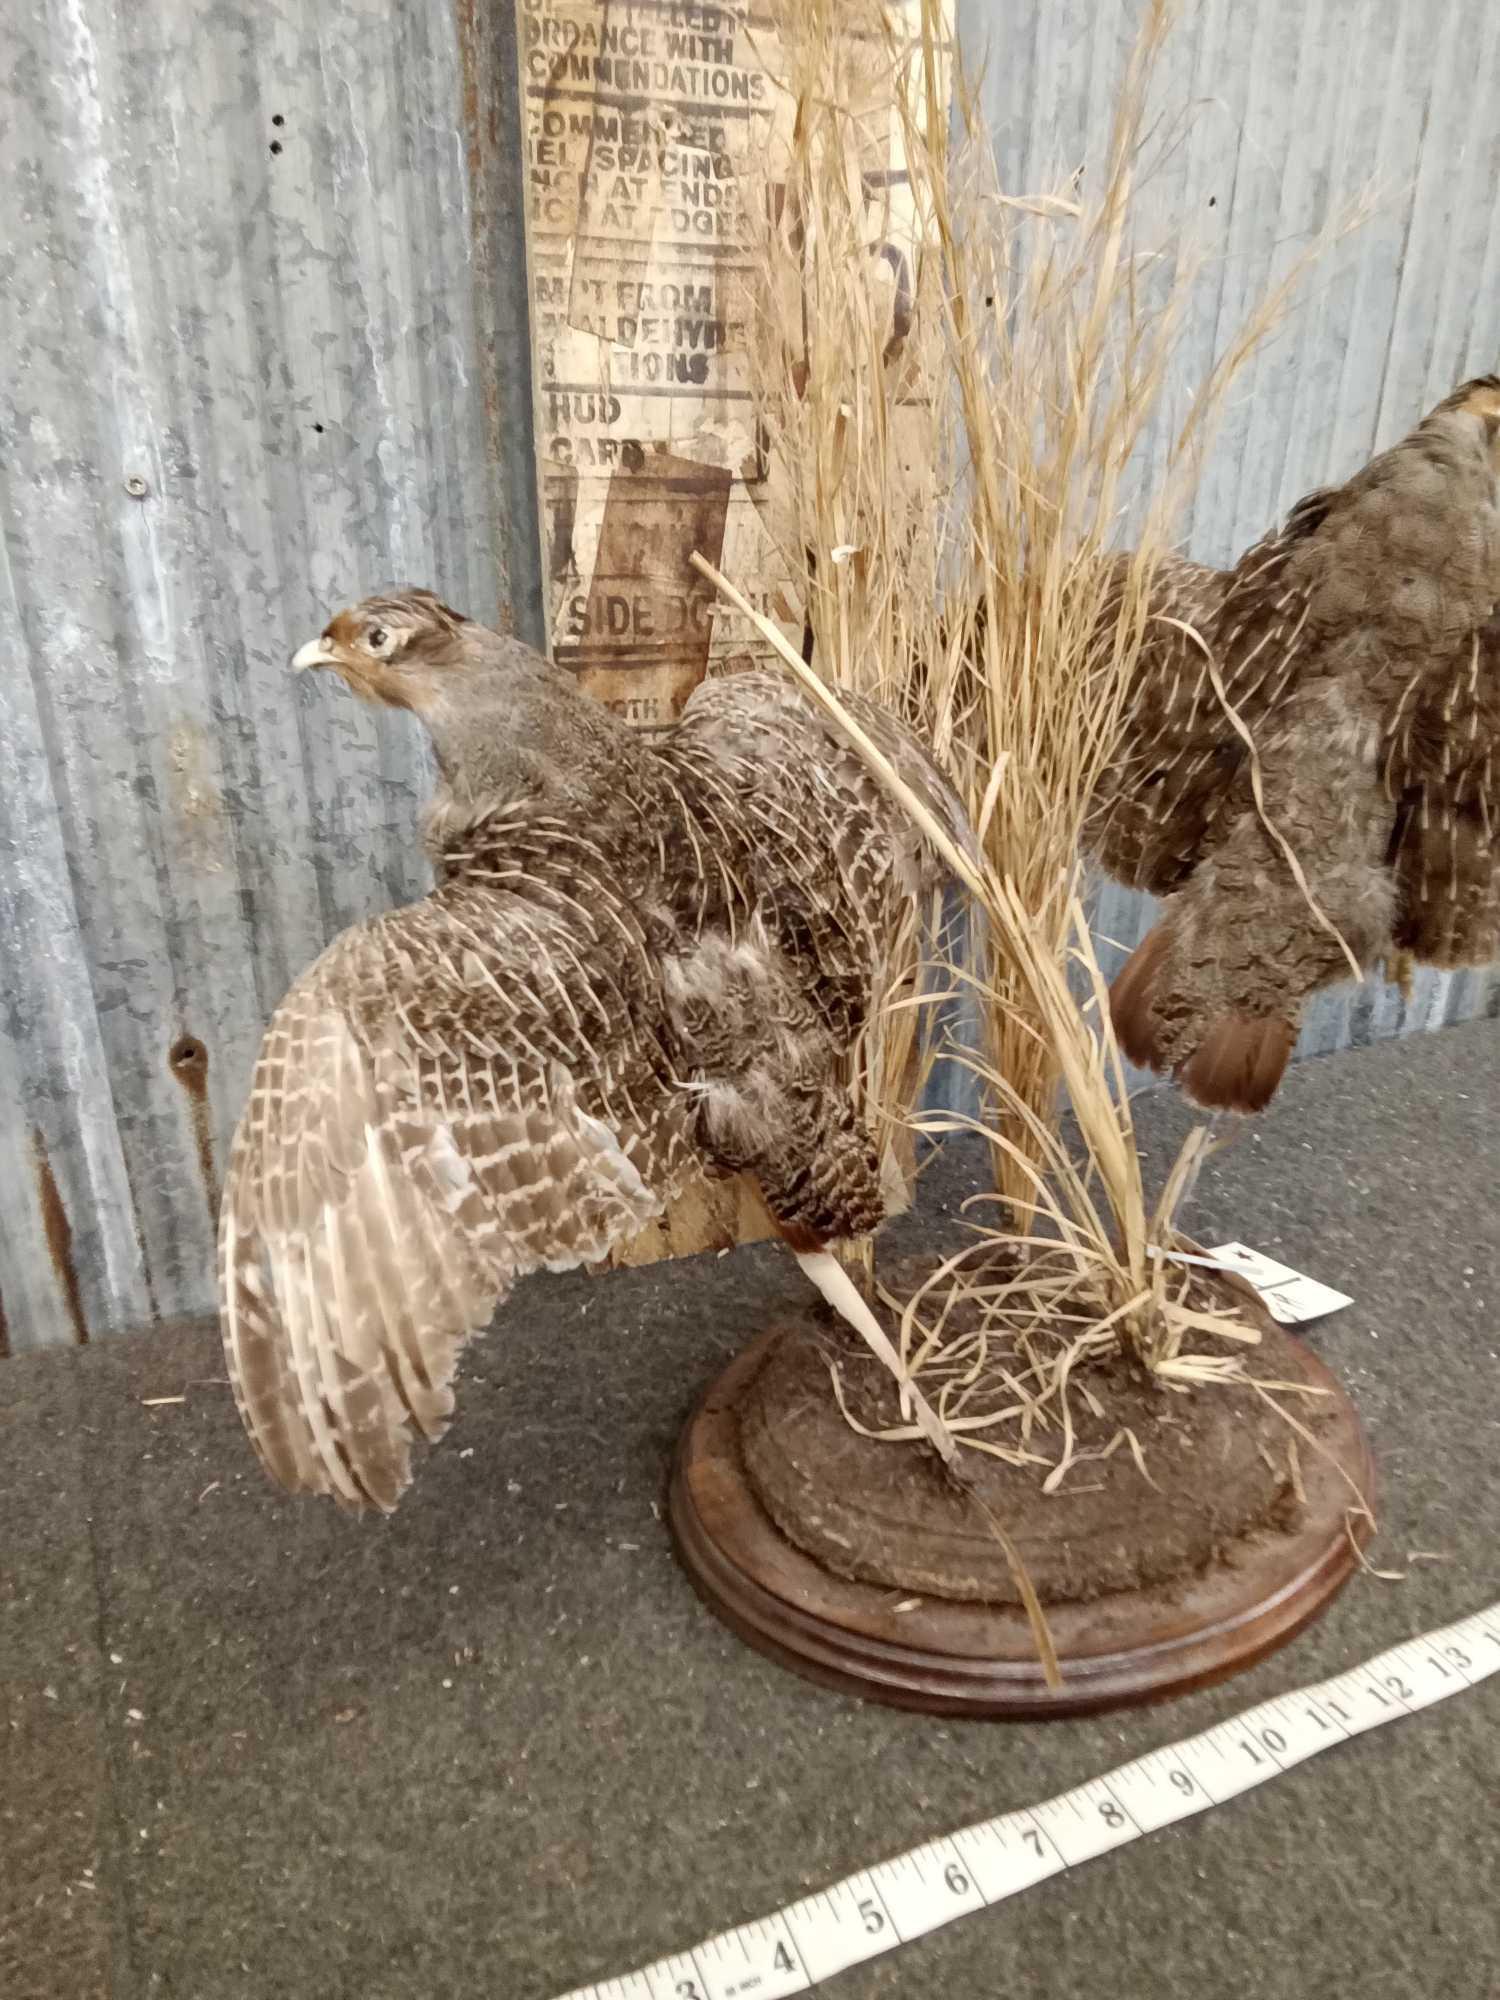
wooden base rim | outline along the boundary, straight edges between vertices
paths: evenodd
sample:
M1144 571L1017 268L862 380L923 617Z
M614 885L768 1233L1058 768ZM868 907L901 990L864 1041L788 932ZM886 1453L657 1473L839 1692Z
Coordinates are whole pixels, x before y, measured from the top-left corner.
M737 1404L783 1331L773 1328L744 1351L708 1388L681 1435L669 1491L669 1518L679 1554L695 1585L715 1613L748 1644L807 1678L862 1698L923 1712L986 1719L1044 1719L1162 1700L1244 1671L1294 1638L1326 1607L1351 1575L1371 1528L1355 1497L1373 1498L1373 1467L1353 1406L1328 1368L1299 1342L1308 1379L1333 1397L1319 1452L1303 1454L1307 1506L1295 1529L1248 1535L1205 1572L1174 1583L1046 1609L1063 1676L1061 1689L1047 1687L1024 1613L1014 1606L903 1597L901 1592L836 1575L784 1538L751 1488L739 1451Z

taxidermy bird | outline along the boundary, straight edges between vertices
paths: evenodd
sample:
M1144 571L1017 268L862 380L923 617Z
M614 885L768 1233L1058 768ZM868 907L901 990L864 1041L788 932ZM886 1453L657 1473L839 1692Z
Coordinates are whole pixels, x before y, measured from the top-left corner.
M691 1171L754 1174L780 1232L828 1299L877 1344L885 1338L828 1243L873 1232L887 1210L878 1158L849 1094L850 1053L868 1019L905 906L937 884L938 868L842 737L783 679L756 671L703 684L673 727L649 737L630 730L545 659L450 610L425 590L372 598L338 615L292 664L335 671L364 700L414 712L431 732L441 781L424 826L437 883L426 897L344 931L290 990L268 1027L228 1168L220 1225L221 1320L231 1382L249 1435L266 1467L287 1488L390 1510L409 1482L412 1440L439 1436L452 1414L457 1355L522 1274L591 1264L658 1214ZM848 705L912 789L959 839L968 839L961 805L911 733L873 703Z
M1482 963L1500 953L1500 397L1500 376L1469 381L1344 486L1313 492L1227 573L1172 559L1155 574L1147 636L1128 701L1119 757L1096 793L1088 836L1097 858L1122 881L1168 898L1159 921L1114 980L1111 1009L1122 1047L1134 1062L1172 1075L1203 1106L1253 1113L1270 1102L1290 1057L1306 1000L1395 953L1440 966Z

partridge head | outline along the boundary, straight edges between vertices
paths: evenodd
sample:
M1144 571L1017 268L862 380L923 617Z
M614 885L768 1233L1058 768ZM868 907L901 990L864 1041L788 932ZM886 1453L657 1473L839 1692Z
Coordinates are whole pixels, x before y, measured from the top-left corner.
M473 671L484 651L475 642L483 630L447 606L430 590L412 589L375 595L337 613L318 638L303 645L293 657L292 666L299 671L325 667L339 674L358 697L369 702L426 713L454 675Z

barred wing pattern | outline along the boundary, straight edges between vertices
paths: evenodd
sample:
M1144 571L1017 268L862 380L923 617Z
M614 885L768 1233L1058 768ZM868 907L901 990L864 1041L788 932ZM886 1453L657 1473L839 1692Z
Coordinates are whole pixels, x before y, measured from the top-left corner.
M1394 943L1419 961L1446 968L1483 964L1500 956L1500 660L1500 617L1498 613L1463 647L1457 660L1442 662L1409 682L1387 727L1385 753L1386 785L1398 811L1390 849L1398 896Z
M1128 885L1162 896L1181 886L1235 811L1248 801L1247 748L1229 710L1257 737L1297 686L1311 593L1292 558L1325 517L1332 494L1322 489L1304 498L1279 527L1248 551L1232 571L1220 571L1173 556L1160 561L1152 580L1150 619L1121 735L1122 755L1100 782L1086 837L1109 872Z
M873 781L842 735L783 677L749 671L702 685L691 697L677 730L659 746L663 776L682 802L681 817L704 854L700 870L676 863L667 872L694 897L717 896L714 921L701 925L694 948L665 969L673 1021L705 1082L699 1131L706 1154L723 1169L752 1171L783 1231L821 1241L866 1233L879 1225L889 1200L875 1148L850 1096L852 1062L906 910L941 874L906 815ZM910 733L877 706L846 696L861 723L962 845L973 842L959 801Z
M506 681L480 679L447 737L449 778L426 822L439 885L426 899L345 933L291 991L271 1022L231 1161L221 1219L221 1311L230 1373L246 1427L269 1471L287 1487L391 1509L408 1482L413 1439L438 1437L451 1415L457 1355L523 1273L593 1262L658 1214L691 1173L751 1172L788 1239L819 1245L876 1228L887 1208L879 1161L850 1094L850 1063L904 910L939 875L933 857L836 731L784 680L752 673L698 689L677 728L652 741L610 724L551 670L505 661ZM962 808L924 753L895 720L860 702L859 718L933 810L967 840Z
M449 856L450 879L426 899L344 933L286 996L270 1024L231 1159L220 1230L221 1307L230 1374L244 1423L267 1469L287 1487L390 1510L409 1482L412 1439L440 1436L452 1412L457 1355L521 1274L591 1262L662 1209L692 1157L669 1053L662 1045L659 984L639 926L602 855L562 827L549 830L570 858L568 883L515 853L522 829L488 827L492 852Z
M943 873L907 813L890 798L840 731L786 678L758 671L706 682L692 695L666 757L690 775L696 793L717 798L719 819L733 827L767 921L782 931L787 948L802 961L810 992L835 1031L846 1036L860 1026L880 954L888 947L903 904L939 885ZM958 796L911 730L875 702L841 688L841 703L961 849L972 853L974 838Z

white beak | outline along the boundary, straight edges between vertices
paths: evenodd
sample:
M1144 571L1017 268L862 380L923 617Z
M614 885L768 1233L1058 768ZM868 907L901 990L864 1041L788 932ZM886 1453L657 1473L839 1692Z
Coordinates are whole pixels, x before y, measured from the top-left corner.
M321 637L303 645L292 658L291 665L294 671L303 671L333 664L333 654L325 639Z

